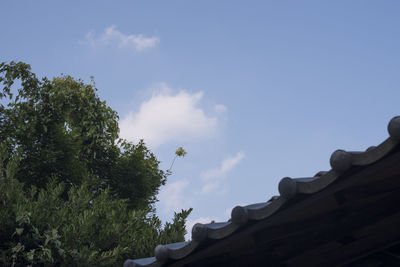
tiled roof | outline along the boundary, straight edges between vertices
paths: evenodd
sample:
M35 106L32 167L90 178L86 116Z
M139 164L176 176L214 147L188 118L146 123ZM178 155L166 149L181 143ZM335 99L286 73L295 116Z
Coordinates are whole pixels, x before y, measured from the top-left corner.
M237 230L245 228L252 222L267 220L275 213L285 208L288 201L299 194L307 195L314 194L324 189L337 180L341 178L342 174L358 166L364 166L372 164L378 161L387 155L400 144L400 116L393 118L388 125L389 137L379 145L371 147L363 152L352 152L341 150L337 150L331 155L330 164L332 168L330 171L317 173L314 177L306 178L292 178L286 177L281 180L279 184L279 188L280 196L273 197L267 202L253 204L245 206L237 206L232 209L231 219L226 222L203 224L197 223L192 229L192 240L188 242L184 242L162 245L158 245L155 249L155 257L136 259L133 260L129 259L125 261L124 267L148 266L149 267L162 266L169 262L175 262L188 256L200 249L204 249L204 244L210 244L205 241L211 241L216 242L229 236L234 235Z

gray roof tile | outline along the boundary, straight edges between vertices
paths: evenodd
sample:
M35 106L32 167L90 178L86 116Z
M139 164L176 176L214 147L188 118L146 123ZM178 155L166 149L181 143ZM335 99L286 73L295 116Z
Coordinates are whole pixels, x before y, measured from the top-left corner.
M226 222L203 224L197 223L192 230L192 241L188 242L182 242L164 245L158 245L155 249L155 257L132 260L125 260L124 267L134 267L138 266L155 267L161 266L170 259L175 260L182 259L194 252L198 246L207 240L219 240L234 234L240 228L246 227L249 221L255 221L266 220L280 209L284 209L284 204L290 199L299 194L313 194L320 191L328 186L341 177L343 173L357 166L365 166L377 162L394 149L400 142L400 115L392 119L388 125L389 137L378 146L373 146L362 152L350 152L342 150L336 150L330 158L331 170L318 172L314 177L302 178L294 178L286 177L281 180L279 184L279 188L280 196L275 196L266 202L253 204L245 206L237 206L232 209L231 219Z

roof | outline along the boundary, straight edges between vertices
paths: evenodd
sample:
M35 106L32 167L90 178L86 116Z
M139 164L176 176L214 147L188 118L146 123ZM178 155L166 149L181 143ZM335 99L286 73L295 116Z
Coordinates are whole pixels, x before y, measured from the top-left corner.
M378 232L400 224L400 208L390 203L398 203L399 199L400 179L394 179L400 176L400 116L392 118L388 125L389 137L377 146L373 146L362 152L353 152L337 150L332 154L330 160L331 170L318 172L315 176L307 178L283 178L279 184L279 196L275 196L266 202L233 207L230 221L204 224L197 223L192 229L192 241L161 245L155 247L155 257L125 260L124 267L148 266L225 266L231 266L252 265L257 266L257 262L271 260L270 265L282 265L282 259L285 258L285 266L297 266L302 262L309 262L312 255L323 253L327 257L315 262L315 266L327 260L342 264L350 259L353 261L362 253L370 255L373 247L392 247L398 243L400 236L395 235L371 236L358 230ZM371 244L362 251L357 251L361 244ZM356 247L351 249L338 250L346 245ZM344 253L356 253L345 258ZM335 258L344 258L339 263ZM381 186L383 180L387 185ZM293 256L289 260L288 253ZM378 212L384 210L388 213ZM277 259L276 263L271 259ZM367 224L368 219L372 222Z

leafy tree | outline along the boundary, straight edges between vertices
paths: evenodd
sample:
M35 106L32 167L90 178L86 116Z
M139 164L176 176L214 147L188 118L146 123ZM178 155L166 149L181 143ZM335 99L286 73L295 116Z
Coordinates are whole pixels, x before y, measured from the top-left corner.
M65 75L51 79L38 79L27 63L0 63L0 101L0 137L1 143L0 194L0 233L2 260L5 265L26 264L105 265L118 262L124 257L142 257L151 255L156 244L183 241L185 232L185 221L191 210L175 214L174 220L163 227L155 214L154 205L159 188L165 183L170 171L159 170L159 162L141 140L137 145L118 138L118 114L99 99L94 82L88 84ZM182 149L177 157L187 153Z
M118 138L118 117L116 112L106 105L106 101L101 101L97 95L94 84L85 84L80 80L76 80L69 76L56 77L51 81L45 78L40 80L30 70L30 66L22 62L16 63L0 63L0 83L4 84L0 97L9 97L10 101L7 107L0 105L0 140L5 140L10 153L18 149L21 155L21 166L16 178L25 183L27 187L34 185L40 188L44 188L49 178L55 176L61 181L65 182L67 186L78 185L90 175L102 189L110 185L112 193L121 198L127 199L130 206L143 208L154 203L159 187L165 183L167 174L158 168L159 163L154 155L148 150L143 142L136 145L127 142ZM12 87L17 80L21 86L14 97Z
M145 257L151 255L156 244L183 241L185 232L185 220L191 210L183 211L174 215L173 223L167 223L163 228L160 220L148 210L138 210L130 209L124 200L113 197L109 189L101 189L95 194L86 183L70 186L67 192L67 198L63 197L67 185L53 178L48 181L46 188L40 189L32 185L29 190L23 190L24 184L13 177L18 172L19 156L15 153L13 158L9 159L3 144L0 148L0 241L0 266L9 266L43 265L48 266L110 266L121 265L125 259L132 257Z

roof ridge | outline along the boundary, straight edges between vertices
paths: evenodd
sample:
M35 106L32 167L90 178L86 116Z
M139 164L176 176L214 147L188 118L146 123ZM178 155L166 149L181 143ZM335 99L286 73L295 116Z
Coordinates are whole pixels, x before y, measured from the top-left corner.
M339 149L332 153L330 160L331 170L318 172L314 177L298 178L283 177L279 183L279 190L280 196L275 196L266 202L252 204L244 206L237 206L232 209L231 215L231 219L226 222L204 224L198 223L193 226L192 231L192 240L187 242L181 242L163 245L158 245L155 249L155 257L144 258L140 259L129 259L125 261L123 267L157 267L161 266L169 260L167 259L177 260L181 259L189 255L197 249L205 240L219 240L228 237L244 226L250 221L257 221L267 219L279 210L289 200L299 194L313 194L325 188L341 177L344 173L353 167L358 166L365 166L377 162L392 151L400 142L400 116L396 116L389 121L388 128L389 137L379 145L369 147L366 151L360 152L352 152Z

